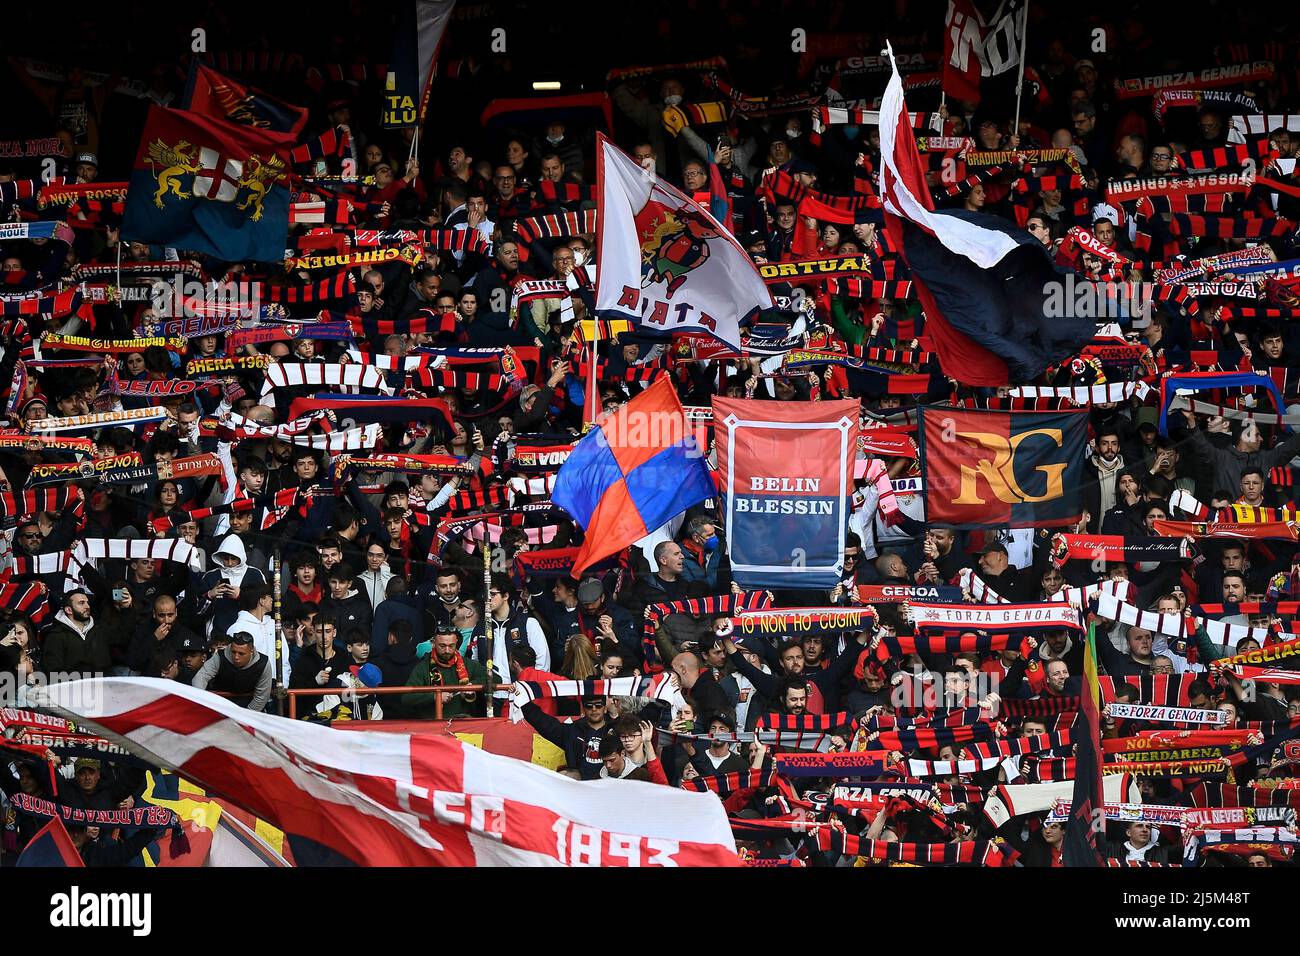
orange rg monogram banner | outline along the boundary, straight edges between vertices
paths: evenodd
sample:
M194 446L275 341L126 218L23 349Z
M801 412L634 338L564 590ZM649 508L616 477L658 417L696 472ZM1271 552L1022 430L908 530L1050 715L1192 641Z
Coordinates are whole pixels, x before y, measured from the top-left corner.
M1082 511L1083 464L1087 431L1087 410L1044 413L971 410L933 407L921 409L920 450L927 497L927 521L946 523L959 528L1010 527L1060 527L1078 522Z

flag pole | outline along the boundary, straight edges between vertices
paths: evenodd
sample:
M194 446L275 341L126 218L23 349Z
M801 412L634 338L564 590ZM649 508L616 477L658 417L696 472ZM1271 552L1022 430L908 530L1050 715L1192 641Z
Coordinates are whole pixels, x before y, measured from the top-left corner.
M1019 138L1019 124L1025 68L1025 61L1027 53L1027 33L1029 0L1024 0L1024 6L1022 12L1022 29L1021 46L1018 69L1015 112L1011 134Z

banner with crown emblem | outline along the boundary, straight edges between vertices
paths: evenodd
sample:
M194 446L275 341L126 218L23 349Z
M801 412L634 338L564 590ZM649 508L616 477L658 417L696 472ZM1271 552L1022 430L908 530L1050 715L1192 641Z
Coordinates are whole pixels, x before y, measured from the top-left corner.
M270 262L283 261L290 203L288 180L292 135L233 123L202 114L153 106L150 110L132 173L123 216L122 234L125 239L195 251L231 262L247 260Z

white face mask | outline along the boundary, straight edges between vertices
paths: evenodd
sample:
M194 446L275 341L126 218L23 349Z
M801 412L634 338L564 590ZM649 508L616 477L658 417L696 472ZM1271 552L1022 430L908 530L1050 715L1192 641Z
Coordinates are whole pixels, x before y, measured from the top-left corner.
M585 263L587 258L587 254L585 250L579 248L573 250L575 268L583 266Z
M552 145L556 145L563 140L563 135L547 135L547 141Z
M677 94L672 94L664 97L664 101L665 105L670 107L679 105L682 101L683 97Z
M788 127L786 130L786 137L789 139L797 138L800 134L799 128L795 127Z

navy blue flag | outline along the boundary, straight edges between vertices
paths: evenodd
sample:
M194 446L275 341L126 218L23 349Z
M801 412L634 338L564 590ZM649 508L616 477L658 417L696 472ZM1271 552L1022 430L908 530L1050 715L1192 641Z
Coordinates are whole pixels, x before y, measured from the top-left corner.
M197 61L192 61L185 92L180 104L181 109L252 127L299 136L308 119L308 110L277 99L253 87L245 85Z
M229 262L249 260L281 263L284 257L289 215L288 157L294 136L216 119L202 114L151 106L134 165L123 215L122 234L125 239L195 251Z

